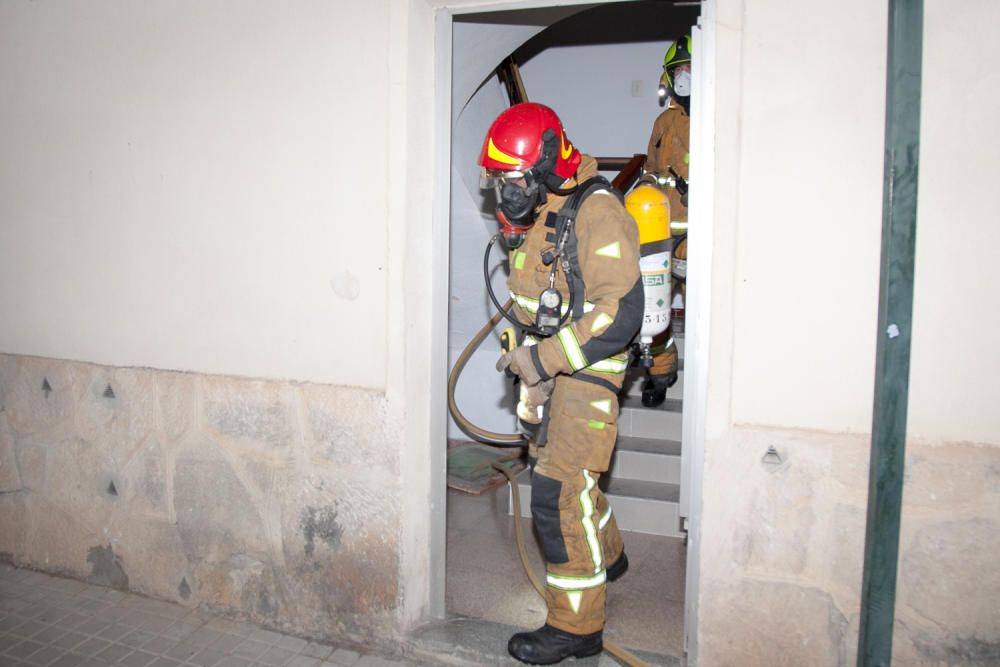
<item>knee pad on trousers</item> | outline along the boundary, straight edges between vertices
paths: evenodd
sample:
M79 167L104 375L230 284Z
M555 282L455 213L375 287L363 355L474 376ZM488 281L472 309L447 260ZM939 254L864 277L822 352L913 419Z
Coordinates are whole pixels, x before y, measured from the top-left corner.
M561 527L559 508L559 502L562 489L562 482L542 475L535 471L532 477L532 490L531 507L533 519L542 544L545 560L549 563L559 564L568 562L569 559Z

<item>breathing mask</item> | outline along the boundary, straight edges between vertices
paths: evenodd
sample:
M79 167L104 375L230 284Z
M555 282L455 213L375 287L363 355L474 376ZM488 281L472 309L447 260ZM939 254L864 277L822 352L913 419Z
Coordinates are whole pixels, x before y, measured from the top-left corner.
M483 168L479 184L481 189L494 188L497 202L496 215L505 244L510 249L519 248L534 222L534 208L546 202L546 192L564 195L573 190L561 190L562 180L553 173L559 148L559 137L553 130L549 129L542 136L543 148L538 162L526 171L501 171Z
M673 85L676 95L684 97L690 96L691 92L691 73L687 70L683 70L678 72L677 73Z
M665 67L659 83L658 94L660 106L664 106L670 97L684 109L686 113L690 113L689 108L692 83L689 63L683 63L677 66Z

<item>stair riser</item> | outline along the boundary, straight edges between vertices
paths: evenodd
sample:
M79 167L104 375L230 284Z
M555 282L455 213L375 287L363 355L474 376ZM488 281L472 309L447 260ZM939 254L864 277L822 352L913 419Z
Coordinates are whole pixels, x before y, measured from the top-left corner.
M673 537L684 537L680 530L679 503L673 502L644 499L608 494L607 496L611 504L619 529L629 531ZM530 484L519 484L522 512L522 516L531 517L530 509L531 489ZM512 501L508 511L513 512Z
M679 456L621 450L616 449L612 459L610 474L613 479L629 479L676 484L680 484L680 477L681 461Z
M664 410L625 408L621 411L618 420L618 433L623 436L677 440L681 440L681 428L682 418L681 413Z

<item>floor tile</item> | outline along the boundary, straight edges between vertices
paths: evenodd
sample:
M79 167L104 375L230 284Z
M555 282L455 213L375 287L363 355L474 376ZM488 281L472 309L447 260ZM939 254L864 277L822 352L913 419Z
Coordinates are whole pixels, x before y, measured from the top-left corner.
M315 642L311 642L299 652L305 655L323 660L327 658L333 651L334 647L326 644Z
M65 654L65 651L54 646L47 645L29 656L26 661L32 665L46 666L53 662Z
M45 624L32 620L28 620L23 623L10 632L21 637L29 638L42 631L47 627Z
M139 630L137 629L118 639L117 642L133 648L138 648L153 639L156 636L145 630Z
M162 653L167 657L175 659L182 662L186 661L200 651L204 647L194 644L187 640L183 640Z
M275 644L281 639L282 635L281 634L264 629L258 629L250 634L250 639L269 644Z
M176 667L182 664L182 663L172 659L164 657L160 657L155 660L149 667Z
M275 667L279 667L284 665L296 654L291 651L276 646L272 646L261 656L257 658L257 662L263 665L267 665Z
M211 667L225 657L225 654L219 651L209 648L201 648L198 653L191 657L188 661L188 663L202 667Z
M78 632L88 635L97 635L102 631L110 626L110 623L102 619L90 619L82 623L81 623L73 628Z
M359 653L348 649L338 648L327 658L327 661L339 665L347 667L355 665L361 657Z
M79 667L87 658L78 654L68 653L62 656L52 663L49 667Z
M89 638L84 635L82 635L74 631L67 631L67 632L55 640L51 642L51 644L68 651L78 646Z
M137 650L129 654L120 660L119 664L128 667L145 667L158 657L154 655L141 650Z
M248 639L247 638L230 651L231 654L240 657L256 660L267 651L270 647L266 644Z
M133 650L129 647L118 644L113 644L97 655L100 658L113 663L133 652Z
M214 666L216 667L251 667L254 663L250 660L236 656L228 656Z
M85 641L73 649L73 652L89 657L96 656L112 644L108 641L97 638L90 638Z
M145 651L156 654L164 654L177 644L175 640L157 635L141 647Z
M282 648L287 649L296 653L300 652L309 644L306 640L296 637L288 635L282 635L276 644Z
M29 620L15 615L9 615L0 620L0 634L6 634L12 631L17 627L27 622Z
M287 663L285 667L318 667L322 662L320 659L300 654L295 656Z
M108 641L118 641L126 635L133 631L132 629L126 626L113 623L97 633L97 636Z

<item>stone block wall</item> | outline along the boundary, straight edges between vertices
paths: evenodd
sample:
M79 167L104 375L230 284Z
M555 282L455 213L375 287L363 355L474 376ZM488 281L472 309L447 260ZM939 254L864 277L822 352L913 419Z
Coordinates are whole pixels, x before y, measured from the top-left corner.
M701 664L750 666L853 665L856 659L867 500L869 436L737 426L727 438L708 443L705 466L700 627ZM908 443L893 655L894 665L1000 665L1000 492L1000 447L962 443ZM774 446L781 461L763 456Z
M190 605L219 610L281 629L317 637L366 639L394 630L399 602L400 480L397 431L389 423L384 395L370 390L106 366L0 354L0 554L10 562Z

